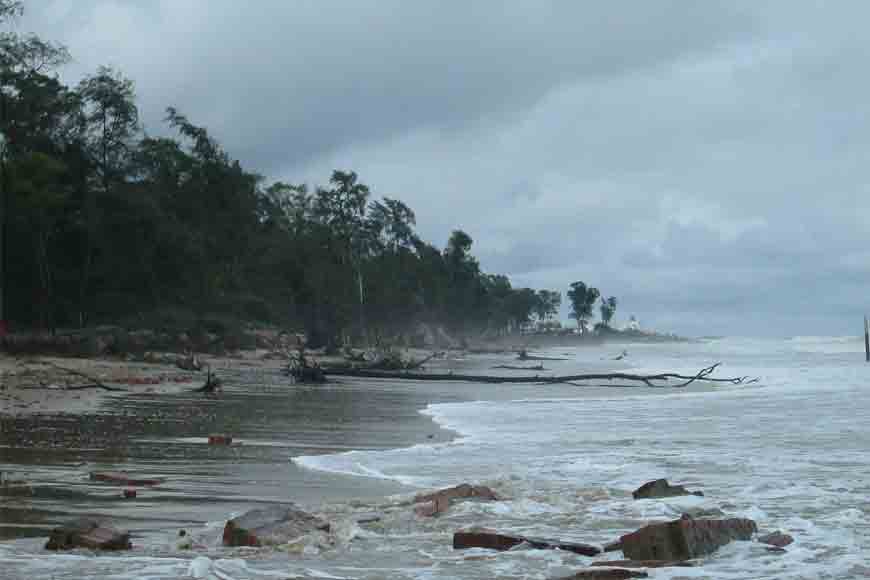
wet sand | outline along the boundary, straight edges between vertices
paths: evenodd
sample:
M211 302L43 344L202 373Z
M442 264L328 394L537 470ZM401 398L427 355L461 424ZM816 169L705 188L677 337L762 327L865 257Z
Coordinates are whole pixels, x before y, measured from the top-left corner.
M386 496L396 496L399 503L418 490L388 479L337 474L305 469L293 463L292 458L356 450L380 450L450 441L456 434L441 428L419 411L431 403L577 395L575 387L527 385L477 385L464 383L342 379L332 384L312 386L294 385L280 370L280 364L261 365L230 361L219 371L224 383L223 391L213 395L190 392L189 388L174 392L143 391L99 398L99 405L88 413L24 413L0 416L0 470L13 478L31 481L32 495L11 497L0 494L0 540L6 540L20 571L31 570L51 528L77 515L104 515L133 533L134 553L165 553L180 529L187 529L217 550L219 529L226 519L259 505L290 501L326 515L333 509L359 511L384 509ZM102 470L125 470L132 474L165 479L161 486L137 488L137 498L124 500L121 487L89 480L89 473ZM511 355L478 355L459 360L433 361L432 371L503 373L490 367L511 362ZM235 443L230 446L208 446L208 434L232 434ZM546 363L559 372L576 367L576 361ZM413 517L409 508L399 507L397 513ZM167 556L181 555L172 548Z

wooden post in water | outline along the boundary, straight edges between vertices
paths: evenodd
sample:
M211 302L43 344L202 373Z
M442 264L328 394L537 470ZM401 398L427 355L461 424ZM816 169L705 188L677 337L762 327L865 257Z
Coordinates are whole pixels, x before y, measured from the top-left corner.
M868 319L866 315L864 317L864 332L865 354L865 360L870 363L870 326L868 326Z

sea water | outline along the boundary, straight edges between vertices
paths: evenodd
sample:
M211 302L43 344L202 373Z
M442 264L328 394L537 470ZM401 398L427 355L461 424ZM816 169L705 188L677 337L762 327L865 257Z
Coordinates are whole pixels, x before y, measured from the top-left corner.
M220 520L194 532L206 549L188 555L153 541L143 553L115 556L73 555L46 556L22 541L0 544L0 569L11 571L6 577L53 578L396 578L400 579L493 578L558 579L598 559L619 558L619 552L592 559L564 552L521 549L498 554L484 550L453 551L451 533L465 526L480 525L504 531L601 545L652 521L664 521L694 510L720 510L726 517L752 517L762 531L782 530L796 539L785 553L772 553L756 542L735 542L702 560L700 567L649 570L652 578L870 578L870 365L864 363L860 338L796 338L769 340L730 338L697 342L553 349L546 354L570 359L547 365L568 371L619 365L620 370L637 373L672 371L690 375L714 362L723 362L716 376L759 378L747 384L695 384L679 389L556 386L467 388L473 401L454 395L464 385L450 385L450 396L439 397L434 386L433 401L419 411L456 435L450 440L402 447L292 456L293 464L308 472L338 474L360 481L388 481L407 485L409 491L381 499L333 502L319 507L336 525L336 534L291 546L256 551L219 549ZM461 502L439 518L417 519L409 502L414 490L466 482L489 484L508 499L497 502ZM704 497L689 496L662 500L632 500L631 491L646 481L662 477L704 492ZM357 515L378 512L381 522L356 525ZM629 356L618 363L606 360L625 347Z
M783 530L797 539L785 554L772 554L756 543L734 543L704 561L700 568L655 571L654 577L765 578L845 578L870 576L870 366L863 362L863 345L859 338L798 337L784 340L727 339L681 344L656 344L626 347L638 373L674 370L688 375L713 362L724 362L718 376L759 378L759 382L670 390L616 390L567 398L435 404L422 411L461 435L451 443L378 452L357 452L295 459L310 468L387 477L419 486L434 487L466 481L491 483L512 498L508 502L461 506L471 514L456 514L457 523L475 522L502 530L603 544L648 522L675 518L692 509L719 509L728 516L753 518L763 531ZM562 568L588 561L582 558L561 559L544 553L494 558L491 573L508 572L544 578ZM629 493L643 482L662 477L703 491L706 496L634 501ZM429 577L462 576L461 565ZM562 352L580 358L589 356L588 351Z

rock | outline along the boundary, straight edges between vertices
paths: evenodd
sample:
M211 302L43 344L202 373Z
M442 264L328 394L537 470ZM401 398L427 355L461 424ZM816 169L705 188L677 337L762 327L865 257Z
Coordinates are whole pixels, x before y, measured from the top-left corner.
M448 510L450 505L454 500L470 498L485 500L496 500L501 499L492 489L486 486L464 483L459 485L429 493L415 496L414 502L418 504L414 509L417 516L428 517L440 514Z
M503 551L508 550L523 543L528 543L533 549L559 549L587 556L593 556L602 552L598 547L580 543L566 542L513 535L502 534L490 529L478 528L453 533L453 549L462 549L478 547Z
M293 504L289 504L270 508L250 511L241 516L227 521L223 534L223 546L252 546L257 547L265 545L287 543L306 534L317 531L329 531L330 524L318 517L303 511Z
M698 520L688 517L673 521L648 525L634 532L621 537L622 549L626 557L635 560L687 560L710 554L720 547L729 543L733 540L749 540L757 530L755 522L749 519L735 518L718 520L706 519Z
M137 497L137 490L132 488L128 488L123 490L123 494L122 495L124 499L132 499Z
M757 541L778 548L783 548L794 542L794 539L791 535L785 534L778 530L778 531L757 537Z
M130 535L127 531L121 531L108 524L97 520L84 518L69 524L54 529L44 548L51 550L65 550L79 548L84 548L96 550L127 550L131 548Z
M613 561L600 561L591 563L590 566L597 567L610 567L633 568L651 568L674 567L695 567L696 563L689 561L653 560L615 560Z
M622 551L622 546L621 541L617 540L607 544L603 546L603 552Z
M631 578L645 578L649 576L646 572L616 568L611 569L593 569L581 570L570 576L565 577L560 580L621 580Z
M127 486L155 486L161 484L165 480L158 478L146 478L134 477L125 472L105 471L107 472L91 472L90 475L91 480L117 484Z
M450 501L457 499L472 498L486 500L497 500L501 499L489 486L473 485L465 483L452 487L443 489L427 494L419 494L414 498L415 503L431 501L439 497L443 497Z
M464 549L477 547L505 551L525 542L525 537L508 535L498 533L494 530L482 528L467 530L454 533L453 540L453 549Z
M672 486L666 479L658 479L644 484L632 493L633 499L643 499L662 498L689 495L693 495L703 497L703 493L699 491L691 492L681 485Z

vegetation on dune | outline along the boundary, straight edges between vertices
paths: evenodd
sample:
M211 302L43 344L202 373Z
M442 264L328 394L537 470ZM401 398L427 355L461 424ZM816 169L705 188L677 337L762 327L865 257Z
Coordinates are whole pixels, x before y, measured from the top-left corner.
M416 235L414 211L396 198L374 198L370 188L353 171L335 171L326 185L314 187L269 181L235 161L207 130L173 107L167 108L166 121L175 136L151 136L142 131L132 82L116 70L101 68L73 87L62 84L55 71L70 58L64 48L31 36L5 31L0 38L0 84L4 212L6 316L19 327L78 327L109 323L225 316L304 328L314 345L335 343L342 336L406 331L421 322L435 322L448 328L499 334L522 327L534 319L552 320L558 312L562 297L557 291L514 288L506 276L483 273L472 251L472 237L460 230L453 231L443 251ZM23 9L20 1L0 0L0 24L7 23Z

